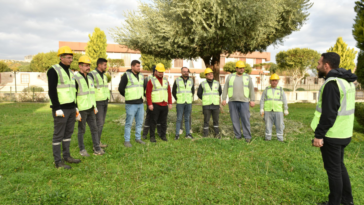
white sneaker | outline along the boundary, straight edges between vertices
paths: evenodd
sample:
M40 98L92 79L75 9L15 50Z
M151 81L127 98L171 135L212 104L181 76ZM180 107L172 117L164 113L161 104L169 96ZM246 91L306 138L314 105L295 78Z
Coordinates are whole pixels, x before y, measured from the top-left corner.
M81 156L85 157L89 157L90 156L85 149L83 150L82 150L79 152Z

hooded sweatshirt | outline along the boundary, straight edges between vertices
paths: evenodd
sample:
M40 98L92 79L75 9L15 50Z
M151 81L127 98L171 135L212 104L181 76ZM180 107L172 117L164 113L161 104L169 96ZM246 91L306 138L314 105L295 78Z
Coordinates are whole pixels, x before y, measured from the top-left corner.
M126 73L124 73L121 78L121 79L118 90L121 95L125 97L125 89L128 82L128 79ZM143 97L140 98L140 99L125 101L125 104L139 104L143 103ZM131 72L139 81L139 76L138 74L134 74L131 69L129 69L125 72Z
M350 143L351 138L342 139L330 138L325 137L327 132L334 124L336 120L340 106L340 92L337 83L334 81L329 81L325 86L322 95L322 112L319 123L315 131L315 138L324 139L324 141L328 141L333 143L342 145ZM357 80L357 76L350 71L352 70L346 70L341 68L339 69L332 69L327 75L324 79L326 80L331 77L336 77L344 79L349 83L353 82Z

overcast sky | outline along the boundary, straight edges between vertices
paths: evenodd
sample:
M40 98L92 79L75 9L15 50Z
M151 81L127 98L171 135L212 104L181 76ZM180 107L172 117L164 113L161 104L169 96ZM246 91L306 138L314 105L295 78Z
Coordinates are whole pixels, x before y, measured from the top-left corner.
M54 51L58 50L58 41L88 42L88 34L93 32L94 27L100 27L107 35L108 43L114 43L109 34L109 29L120 25L123 19L123 11L128 10L136 9L138 4L136 0L107 0L99 1L91 0L87 1L67 0L58 1L50 0L0 0L0 59L11 59L22 60L27 55L32 55L42 52ZM300 31L294 33L285 39L284 44L275 48L269 47L268 52L271 52L273 62L275 59L275 54L282 50L299 47L304 48L304 47L314 49L320 52L324 52L331 46L333 46L337 38L341 36L350 47L355 47L355 41L352 35L352 26L354 21L355 13L353 9L354 5L354 0L310 0L314 2L314 6L309 10L310 14L309 19Z

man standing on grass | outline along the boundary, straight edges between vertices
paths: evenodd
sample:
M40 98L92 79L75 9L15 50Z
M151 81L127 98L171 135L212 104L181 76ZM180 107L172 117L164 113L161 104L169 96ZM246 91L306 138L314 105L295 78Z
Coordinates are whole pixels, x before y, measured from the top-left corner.
M78 122L78 140L80 152L80 155L86 157L90 156L87 152L85 148L84 141L84 136L86 128L86 123L89 125L91 133L93 144L93 149L94 155L103 155L104 151L100 148L99 144L98 131L96 121L96 115L98 112L96 105L95 96L95 92L94 83L92 77L88 73L90 72L90 68L91 60L86 56L81 56L78 63L80 71L75 75L77 95L76 102L77 100L77 106L76 110L80 112L79 113L76 118Z
M70 154L70 147L71 137L73 133L76 117L76 92L74 75L69 68L73 60L73 51L68 46L64 46L59 48L57 56L60 57L60 63L52 66L47 72L48 84L49 91L48 92L50 99L50 106L52 109L52 115L54 119L53 148L53 154L56 168L61 167L65 169L71 169L71 167L63 162L65 161L71 163L80 163L81 160L72 158ZM63 150L63 161L61 157L61 143Z
M261 97L260 104L260 114L264 117L266 129L265 134L265 140L270 141L272 137L272 128L273 124L275 124L278 141L283 142L283 132L284 128L283 113L283 107L284 109L284 116L288 115L288 108L286 96L282 88L277 86L279 82L279 76L276 74L272 74L270 78L270 86L266 88Z
M329 197L329 201L320 203L324 205L336 205L343 204L347 205L354 204L353 199L350 180L347 170L344 163L344 148L350 143L353 132L355 104L355 87L354 82L358 77L349 70L338 68L340 63L340 56L334 52L322 53L317 67L319 78L324 78L326 82L320 87L319 96L314 117L312 121L311 126L315 133L315 137L313 141L313 146L320 147L322 155L324 166L328 176L330 192Z
M143 139L147 139L147 136L150 129L150 122L151 112L148 107L147 100L146 101L146 115L144 123L143 134ZM149 81L152 78L156 75L156 69L155 71L156 66L154 64L152 67L152 75L151 75L144 79L144 89L146 94L146 88ZM160 129L160 124L157 124L157 130L158 136L161 136L160 132L161 128ZM147 96L145 95L144 95L145 97Z
M105 73L107 66L107 60L103 58L99 58L97 61L97 68L91 72L90 73L93 78L94 83L95 87L95 95L96 105L98 112L96 115L96 121L98 130L98 134L99 144L101 148L105 148L109 145L105 144L101 144L101 137L108 107L108 102L110 98L110 92L108 88L108 82L107 77Z
M156 143L155 134L155 129L157 124L161 124L161 129L160 136L163 141L168 141L166 137L168 111L172 108L172 97L170 87L168 80L164 77L165 67L161 62L156 65L156 75L149 81L147 85L146 96L149 110L151 110L150 129L150 141Z
M184 115L185 124L186 132L186 138L190 139L194 139L193 138L190 132L190 118L192 107L193 95L195 90L194 87L193 79L189 77L189 69L186 67L182 67L181 70L182 76L176 79L173 85L172 92L173 97L174 97L177 102L176 108L177 112L176 131L175 136L175 140L179 140L179 134L182 122L182 116Z
M240 122L241 120L243 131L243 135L246 142L250 143L252 137L250 127L250 115L249 106L254 108L255 104L255 97L254 86L251 78L248 74L244 73L245 65L244 61L237 61L236 66L236 73L230 74L227 79L225 83L222 95L223 100L222 105L225 107L227 95L229 98L229 110L231 118L236 139L242 139L241 132Z
M220 97L222 92L221 87L219 82L214 80L213 72L211 68L206 68L205 71L206 81L202 82L199 87L197 92L197 96L202 100L204 119L203 133L203 137L208 137L209 133L209 123L211 115L212 115L213 120L213 124L216 138L220 138L219 131L219 124L220 102Z
M128 69L121 78L119 86L119 91L121 95L125 97L126 120L124 130L124 141L125 139L124 146L127 147L132 147L132 144L130 142L131 129L134 118L136 123L135 132L135 142L142 144L146 144L141 139L141 132L143 123L144 113L143 97L144 93L144 81L143 76L140 72L140 62L137 60L133 60L131 63L131 69Z

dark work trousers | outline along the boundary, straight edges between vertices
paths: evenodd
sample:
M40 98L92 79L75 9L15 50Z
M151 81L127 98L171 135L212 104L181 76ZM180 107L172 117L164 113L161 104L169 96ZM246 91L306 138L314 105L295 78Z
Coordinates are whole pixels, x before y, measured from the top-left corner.
M352 194L351 185L348 173L344 163L344 150L347 145L341 145L335 144L325 141L324 140L324 145L320 148L321 150L324 166L326 170L328 177L330 191L329 198L329 205L338 205L342 202L353 202L353 198Z
M98 111L98 113L96 115L96 121L98 132L98 138L100 144L102 132L105 121L107 111L108 107L108 101L106 100L104 101L97 101L96 104ZM82 118L82 115L81 116Z
M81 122L78 122L78 142L80 151L84 150L85 149L84 140L84 136L86 129L86 123L87 123L90 129L93 143L94 150L98 151L100 150L99 143L100 143L98 135L99 134L98 129L96 122L96 116L92 107L91 109L78 112L81 114Z
M161 129L160 132L161 135L159 136L163 139L167 138L166 137L167 123L168 110L169 112L168 106L160 106L156 104L153 103L153 111L151 111L150 121L150 140L153 141L155 140L155 129L158 123L159 124L160 124Z
M143 133L143 138L146 139L149 131L150 129L150 119L152 111L149 110L148 106L147 104L146 113L146 117L144 122ZM157 132L159 136L161 136L161 132L160 125L161 124L157 123Z
M216 135L220 134L219 133L219 116L220 110L218 109L203 109L204 119L204 128L203 126L204 133L203 133L205 138L206 137L209 135L209 123L211 115L212 115L213 121L213 123L215 134Z
M54 161L57 163L61 161L61 145L62 143L63 154L63 158L71 157L70 156L70 147L71 137L73 133L74 129L75 122L76 116L76 112L75 108L71 108L73 109L63 109L64 117L56 117L55 115L55 111L52 111L52 115L54 119L54 126L53 141L52 139L53 145L53 151Z

